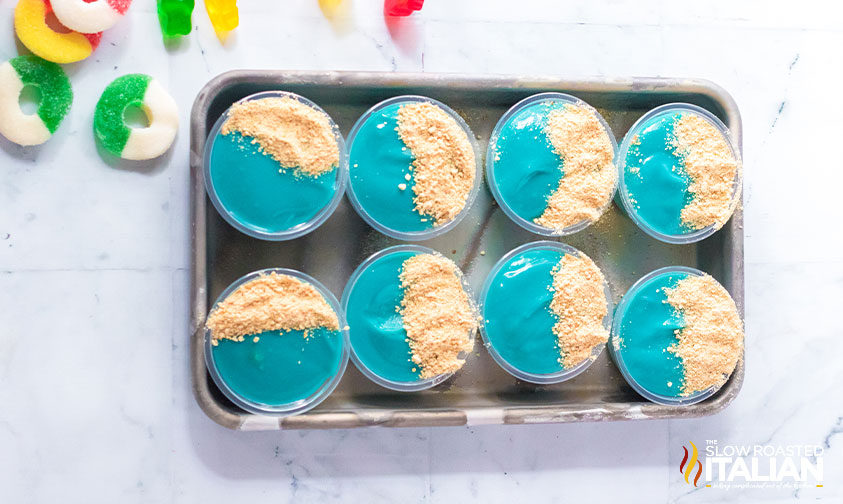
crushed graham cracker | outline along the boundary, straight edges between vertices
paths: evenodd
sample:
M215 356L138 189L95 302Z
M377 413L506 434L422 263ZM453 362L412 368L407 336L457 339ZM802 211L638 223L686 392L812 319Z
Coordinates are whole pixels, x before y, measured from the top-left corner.
M420 377L425 379L457 371L466 362L459 354L468 353L473 349L473 336L478 324L475 307L462 285L462 274L453 261L437 254L422 253L414 256L404 261L399 277L404 294L400 304L400 310L412 353L412 361L421 368Z
M304 175L314 177L330 171L339 164L339 148L328 115L291 97L269 97L237 103L230 107L227 118L220 131L224 136L236 131L245 137L252 137L251 143L258 143L260 152L270 156L280 164L283 169L292 169L296 175Z
M475 181L476 171L475 154L467 134L453 118L441 108L431 103L423 102L403 105L399 108L397 119L399 136L412 153L414 160L410 168L413 174L414 209L423 215L432 217L436 226L452 221L464 208Z
M273 272L256 278L241 285L216 306L207 318L206 328L210 330L213 341L225 338L236 341L244 341L245 337L268 331L287 331L296 330L303 331L306 338L311 330L324 327L330 330L338 330L339 324L337 315L318 290L312 285L292 276Z
M683 328L676 330L677 341L667 349L679 357L683 364L683 381L681 385L681 395L686 396L725 383L735 367L742 354L744 336L743 325L734 302L728 292L715 279L708 275L701 276L689 276L681 280L672 288L664 288L668 302L682 317Z
M732 152L724 135L706 119L696 114L684 113L679 116L674 123L674 133L670 143L682 163L682 167L690 180L688 191L694 196L682 210L680 217L683 224L694 230L702 229L712 225L722 227L731 216L740 198L740 184L735 194L734 182L741 169L741 164Z
M564 176L560 178L559 185L550 196L544 213L533 221L538 225L556 230L561 230L584 221L597 221L611 200L618 175L614 165L614 150L609 134L599 120L594 110L584 105L566 104L566 106L549 111L545 132L555 152L563 161Z
M561 356L560 362L567 369L572 368L591 357L593 347L608 342L609 334L603 323L608 312L608 308L604 290L605 280L603 274L594 262L583 254L577 255L566 253L552 270L553 280L552 284L553 296L550 307L557 320L552 329L557 338Z

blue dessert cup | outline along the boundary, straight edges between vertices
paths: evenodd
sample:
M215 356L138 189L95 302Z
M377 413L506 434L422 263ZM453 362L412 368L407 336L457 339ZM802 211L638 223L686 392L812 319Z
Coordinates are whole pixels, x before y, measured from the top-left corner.
M528 252L545 250L578 256L583 255L579 250L561 242L544 240L528 243L517 247L506 254L496 263L487 277L482 289L480 297L480 310L483 322L481 326L481 333L486 349L498 365L514 377L527 382L544 385L559 383L573 378L584 372L601 354L606 345L602 343L593 348L590 357L573 367L550 373L535 373L521 369L510 362L497 350L486 326L488 305L487 300L498 275L505 266L515 258ZM613 301L609 284L604 280L604 291L607 307L607 314L603 320L603 326L609 331L611 325Z
M454 120L465 133L474 152L475 160L475 172L474 183L466 199L463 209L450 221L421 230L407 230L388 225L378 220L371 208L367 209L370 203L357 192L361 191L355 188L355 168L354 163L350 162L349 172L348 197L352 206L364 221L379 232L396 239L406 241L419 241L434 238L443 234L454 228L465 218L477 196L482 180L481 157L476 138L468 125L460 115L443 103L428 97L412 95L403 95L390 98L378 103L368 110L356 121L349 134L347 141L349 148L350 157L354 157L355 141L360 135L361 130L373 126L367 123L376 114L389 107L399 106L404 104L423 103L430 103L442 109ZM412 191L409 186L404 191ZM404 179L399 179L400 183L404 183Z
M320 293L336 314L339 322L339 336L341 340L341 351L338 364L334 372L328 376L318 389L308 396L292 402L280 404L268 404L255 401L245 397L229 385L218 370L214 356L211 331L206 328L204 338L204 353L206 368L213 381L226 397L238 407L248 412L261 415L284 417L303 413L317 406L329 396L338 385L346 369L349 355L348 333L344 313L335 296L322 284L311 276L295 270L283 268L268 268L246 274L227 287L218 297L208 314L212 313L216 306L242 285L257 278L273 273L291 276L311 285ZM248 342L236 342L233 344L248 344Z
M626 180L627 157L635 137L654 120L666 115L681 113L690 113L700 116L714 126L724 137L733 155L740 165L741 161L741 153L729 130L721 120L707 110L695 105L684 103L670 103L654 108L645 114L635 122L624 137L619 150L618 171L618 178L619 184L616 199L626 215L643 231L651 237L666 243L683 245L698 242L710 236L723 227L714 223L700 230L690 230L686 233L674 234L661 232L640 216L630 196ZM739 165L733 184L733 209L738 206L742 191L742 169Z
M231 226L247 235L258 239L270 241L282 241L294 239L306 235L321 225L331 216L343 197L347 183L348 157L344 139L337 125L324 110L310 100L294 93L282 91L266 91L253 94L239 100L234 104L267 98L291 98L322 113L329 119L333 135L339 150L339 164L334 170L319 177L333 177L331 186L332 194L329 200L308 219L286 229L270 230L253 225L238 217L235 211L222 201L219 192L222 188L217 188L212 175L212 157L215 143L221 135L220 131L228 116L228 111L224 112L215 123L209 134L204 150L203 175L207 194L215 209ZM285 198L283 194L279 194L279 199Z

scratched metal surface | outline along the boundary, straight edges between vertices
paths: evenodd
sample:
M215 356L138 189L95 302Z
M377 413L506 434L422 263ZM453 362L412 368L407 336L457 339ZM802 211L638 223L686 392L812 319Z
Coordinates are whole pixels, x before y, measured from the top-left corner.
M431 390L411 394L389 391L369 381L350 363L341 383L327 400L306 414L282 419L246 414L225 399L207 374L202 353L203 322L210 304L227 285L247 272L268 267L291 267L315 276L339 297L354 268L372 253L399 242L373 230L359 218L345 198L331 218L310 235L288 242L269 242L252 239L229 226L210 205L205 192L201 164L206 135L217 118L234 101L261 90L278 89L299 93L325 108L346 135L357 118L377 101L400 94L424 94L446 103L463 116L476 135L483 150L498 118L515 102L541 91L565 91L585 100L602 112L619 141L634 121L652 107L678 100L702 106L721 118L741 144L741 114L728 93L707 81L660 78L570 81L551 77L525 77L339 72L237 71L220 75L205 86L195 100L191 118L191 201L192 273L190 327L192 384L197 401L210 418L231 429L327 428L373 426L418 426L589 421L708 416L726 407L740 391L744 372L742 362L724 387L710 399L696 405L678 408L652 404L642 399L625 382L605 351L584 374L561 384L538 386L517 380L498 367L480 343L460 373ZM597 224L561 240L587 253L603 270L617 300L636 279L663 265L689 265L710 273L730 291L743 314L743 237L741 208L723 229L698 244L682 246L664 244L645 235L614 205ZM452 231L424 243L458 262L477 293L494 263L513 247L542 238L518 227L496 207L485 184L468 216Z

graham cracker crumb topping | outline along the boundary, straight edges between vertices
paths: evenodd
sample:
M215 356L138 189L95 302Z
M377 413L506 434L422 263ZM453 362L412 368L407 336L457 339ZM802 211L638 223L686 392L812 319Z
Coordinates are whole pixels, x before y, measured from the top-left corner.
M476 169L475 154L467 135L457 122L441 108L431 103L422 102L403 105L399 108L397 120L398 124L398 133L401 139L410 150L414 158L411 168L414 180L413 186L415 210L423 215L432 217L435 225L441 225L454 219L464 208L475 180Z
M572 368L590 357L594 346L608 342L609 332L604 326L603 322L608 310L604 288L605 280L603 274L594 262L582 253L578 257L567 252L554 268L552 288L554 292L550 307L557 320L552 330L557 337L561 355L561 362L566 369Z
M686 113L678 117L674 124L674 133L672 144L676 154L682 161L684 169L690 179L689 190L693 197L681 211L681 222L696 231L714 224L720 227L730 218L740 198L740 193L733 195L735 179L742 167L730 148L724 135L706 119L696 114Z
M567 104L563 107L550 111L545 132L555 152L563 161L564 176L560 179L558 187L550 196L545 210L534 222L544 227L561 230L584 221L597 221L611 198L615 187L617 175L614 163L614 150L608 133L599 120L595 112L588 106Z
M237 131L244 136L252 138L252 143L257 143L261 152L272 157L285 169L293 169L295 174L315 177L330 171L339 164L339 149L328 115L290 97L271 97L242 102L232 105L228 112L228 116L221 129L223 136Z
M675 287L664 289L667 296L667 302L682 315L684 327L677 331L677 342L667 349L683 360L684 379L681 385L681 394L685 396L725 383L741 356L744 338L743 325L734 302L728 292L710 275L687 277L679 281Z
M337 315L318 290L312 285L289 275L271 273L254 279L240 286L219 303L207 318L206 328L210 330L213 341L223 338L238 341L244 341L245 337L268 331L285 331L296 330L303 331L306 337L312 329L324 327L330 330L338 330L339 326Z
M454 262L437 254L418 254L404 261L399 277L404 293L400 306L400 310L412 353L412 361L421 368L420 377L425 379L457 371L465 362L460 353L469 353L473 348L473 336L478 324L473 303L463 287L461 279L462 275Z

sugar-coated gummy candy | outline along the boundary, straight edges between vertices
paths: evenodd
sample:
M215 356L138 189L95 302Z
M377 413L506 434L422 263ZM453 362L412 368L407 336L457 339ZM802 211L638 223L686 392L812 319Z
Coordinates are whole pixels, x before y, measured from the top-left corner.
M65 32L59 32L52 29L47 23L47 15L53 10L48 0L19 0L15 10L14 21L16 34L25 47L38 56L49 61L62 64L76 62L87 58L99 44L102 33L80 33L69 29Z
M73 96L71 85L67 76L60 66L36 56L27 55L14 58L0 65L0 133L11 141L21 145L36 145L46 142L57 129L71 107ZM21 93L26 86L36 86L42 94L36 114L25 114L21 108L19 101Z
M97 33L111 28L123 17L133 0L51 0L51 4L56 17L64 26L81 33Z
M121 158L133 160L145 160L160 156L173 144L178 128L178 109L174 100L158 81L147 75L141 74L128 74L116 79L105 88L97 104L94 119L94 129L96 137L104 149ZM124 111L131 106L142 108L150 124L144 128L132 128L125 124Z

